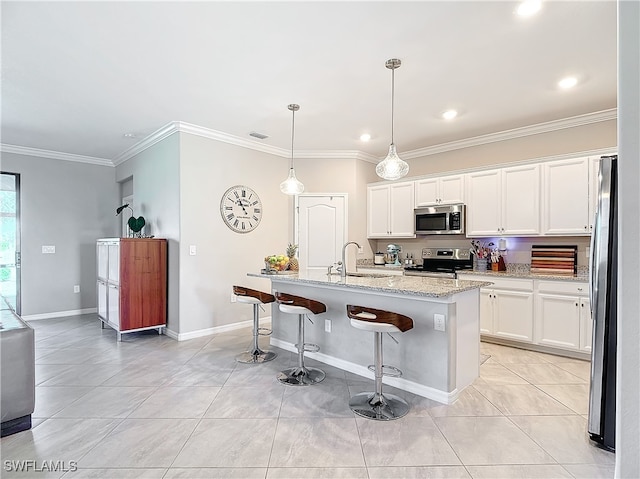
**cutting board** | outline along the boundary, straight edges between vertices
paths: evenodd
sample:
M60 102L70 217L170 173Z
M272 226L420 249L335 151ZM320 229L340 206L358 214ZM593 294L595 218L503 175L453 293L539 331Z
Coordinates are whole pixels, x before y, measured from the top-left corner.
M562 245L558 246L544 245L532 245L531 252L531 273L545 273L573 275L577 273L577 245Z

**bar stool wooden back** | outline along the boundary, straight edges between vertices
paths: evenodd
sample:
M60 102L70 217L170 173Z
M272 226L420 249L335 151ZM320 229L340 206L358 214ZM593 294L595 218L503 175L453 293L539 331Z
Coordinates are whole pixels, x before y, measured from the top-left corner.
M241 286L234 285L233 289L237 302L247 304L253 304L253 344L250 350L235 357L236 361L243 363L260 363L270 361L276 358L277 354L271 351L264 351L260 349L258 342L259 336L265 336L270 335L272 331L269 329L259 327L259 309L260 305L275 302L275 297L271 294Z
M304 363L304 352L315 352L319 351L319 346L309 343L304 343L304 332L305 316L312 314L320 314L326 311L326 306L321 302L298 296L277 292L275 295L281 312L285 313L298 315L298 340L296 346L298 354L298 363L296 367L289 368L280 372L277 377L278 381L286 385L299 386L303 386L315 384L322 381L325 377L325 372L317 368L306 367Z
M374 332L374 364L367 367L375 373L375 392L364 392L351 397L349 403L351 410L358 415L366 418L378 420L391 420L399 418L407 414L409 410L409 404L403 399L393 394L382 394L382 376L401 376L402 372L397 368L391 366L383 365L383 358L382 337L383 333L405 332L413 328L413 319L397 313L361 306L347 305L347 314L351 321L351 325L358 329Z

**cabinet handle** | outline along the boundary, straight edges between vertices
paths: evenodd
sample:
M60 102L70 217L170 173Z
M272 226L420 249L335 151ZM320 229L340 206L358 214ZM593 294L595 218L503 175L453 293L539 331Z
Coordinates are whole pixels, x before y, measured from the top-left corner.
M583 291L583 288L579 287L578 288L577 287L578 291Z
M576 307L580 305L576 302L575 305Z

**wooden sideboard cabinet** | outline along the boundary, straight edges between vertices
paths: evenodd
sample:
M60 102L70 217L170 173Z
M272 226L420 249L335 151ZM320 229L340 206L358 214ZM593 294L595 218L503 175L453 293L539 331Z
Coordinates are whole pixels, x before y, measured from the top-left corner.
M121 334L156 328L161 335L166 324L167 310L167 239L143 238L106 238L97 240L97 277L98 316L101 320L103 329L106 324L116 330L118 342L123 338Z

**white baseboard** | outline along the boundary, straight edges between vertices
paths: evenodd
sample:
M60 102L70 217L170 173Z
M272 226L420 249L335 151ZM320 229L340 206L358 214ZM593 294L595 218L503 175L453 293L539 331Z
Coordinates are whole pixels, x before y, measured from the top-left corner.
M456 389L449 393L416 383L402 378L384 377L383 383L444 404L452 404L458 397L461 392ZM374 378L373 373L365 366L323 354L319 352L316 353L306 352L304 356L338 368L367 378L373 380ZM298 352L294 344L275 338L271 338L270 344L276 347L292 352Z
M231 331L253 326L253 320L248 320L235 323L209 328L194 331L186 333L177 333L169 329L165 329L165 334L170 337L179 341L188 340ZM260 322L261 328L265 324L271 324L271 318L269 315L268 317L260 318Z
M76 316L86 314L97 313L97 308L87 308L83 309L62 311L47 313L28 315L22 315L21 319L29 321L45 319L57 318L69 316Z

